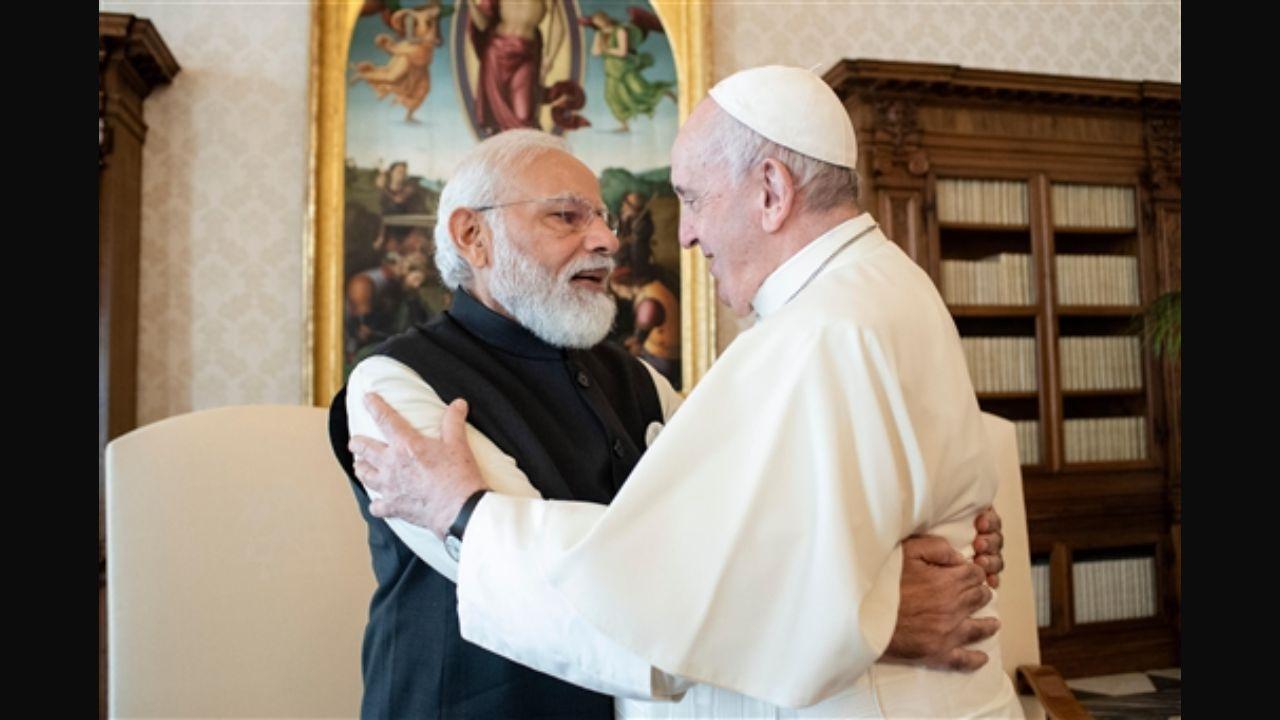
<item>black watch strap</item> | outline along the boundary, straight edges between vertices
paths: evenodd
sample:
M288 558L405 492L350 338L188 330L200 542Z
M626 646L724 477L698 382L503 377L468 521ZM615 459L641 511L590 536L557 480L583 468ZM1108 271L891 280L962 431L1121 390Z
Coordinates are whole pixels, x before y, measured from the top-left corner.
M449 536L462 540L468 523L473 512L480 500L489 490L485 489L481 489L476 491L466 499L448 532Z

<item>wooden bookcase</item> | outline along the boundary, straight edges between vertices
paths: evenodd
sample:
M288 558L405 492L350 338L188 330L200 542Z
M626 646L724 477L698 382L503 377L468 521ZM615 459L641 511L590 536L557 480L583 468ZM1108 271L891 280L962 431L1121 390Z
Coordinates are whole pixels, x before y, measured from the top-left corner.
M1180 538L1180 366L1156 357L1140 339L1142 310L1162 293L1180 289L1180 85L1102 80L879 61L845 60L825 76L847 106L858 134L861 205L939 283L965 342L1004 347L1005 363L1014 344L1033 362L1014 383L976 385L982 409L1022 423L1023 474L1033 561L1041 565L1038 591L1047 594L1047 616L1041 618L1041 658L1069 677L1173 666L1180 663L1180 593L1173 536ZM1009 270L996 270L1003 255L1025 264L1027 287L1011 283ZM1104 353L1096 338L1111 338ZM1122 364L1125 381L1113 380ZM1084 364L1093 375L1081 381ZM1077 349L1062 351L1062 339Z

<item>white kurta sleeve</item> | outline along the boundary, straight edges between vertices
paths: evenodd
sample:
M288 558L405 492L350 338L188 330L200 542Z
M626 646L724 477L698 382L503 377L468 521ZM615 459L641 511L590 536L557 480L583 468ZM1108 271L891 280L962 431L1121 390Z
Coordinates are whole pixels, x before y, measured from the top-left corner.
M488 599L493 603L519 606L517 612L462 616L463 638L528 666L602 693L647 698L676 697L688 685L654 672L648 663L587 625L542 574L516 554L496 558L490 570L522 588L518 596ZM350 433L386 440L363 404L364 393L377 392L422 434L439 438L439 425L446 405L420 376L396 360L376 355L360 363L349 377L347 403ZM502 496L532 498L540 497L514 460L476 429L468 425L468 440L487 485ZM387 520L393 532L418 556L443 575L457 582L459 565L446 553L442 541L428 530L394 517ZM657 387L664 410L674 411L681 397L657 374L668 393ZM471 595L486 593L484 587L471 587ZM469 532L463 549L470 553L471 536ZM371 498L378 499L379 493L366 488ZM582 503L587 510L604 506ZM490 503L488 497L475 511Z
M384 356L372 356L359 363L353 370L348 380L346 401L350 436L363 435L385 442L385 437L364 406L363 398L366 393L377 392L419 432L434 439L440 437L440 424L446 405L429 385L415 372L400 362ZM504 453L486 437L472 426L467 425L467 438L486 483L497 492L535 498L540 497L512 458ZM442 540L428 530L398 518L387 518L388 526L414 553L443 575L457 582L457 564L445 551ZM382 497L376 491L365 488L372 500Z

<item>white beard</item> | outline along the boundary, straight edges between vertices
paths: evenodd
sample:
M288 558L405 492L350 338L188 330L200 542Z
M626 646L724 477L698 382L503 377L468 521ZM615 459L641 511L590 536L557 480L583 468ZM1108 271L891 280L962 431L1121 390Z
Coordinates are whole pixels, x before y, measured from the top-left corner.
M602 341L612 327L616 311L616 303L611 294L573 286L571 280L574 275L586 271L600 269L612 270L615 264L613 258L598 256L577 258L566 266L558 277L511 243L504 221L493 223L493 266L490 278L492 296L523 326L549 345L565 348L590 348Z

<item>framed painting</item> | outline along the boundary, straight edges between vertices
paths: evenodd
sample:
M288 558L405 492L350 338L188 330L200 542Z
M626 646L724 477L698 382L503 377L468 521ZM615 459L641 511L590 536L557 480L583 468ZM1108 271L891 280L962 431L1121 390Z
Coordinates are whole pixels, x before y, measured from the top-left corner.
M669 183L669 151L679 124L709 87L705 4L603 0L369 0L353 3L316 2L313 6L311 105L312 180L309 195L308 254L311 403L326 404L358 362L383 340L447 309L452 297L433 266L435 210L441 188L461 156L482 139L511 128L533 128L563 137L574 154L598 176L605 206L619 218L617 268L609 284L620 308L610 338L651 363L680 389L690 390L714 360L715 290L700 253L678 248L679 205Z

